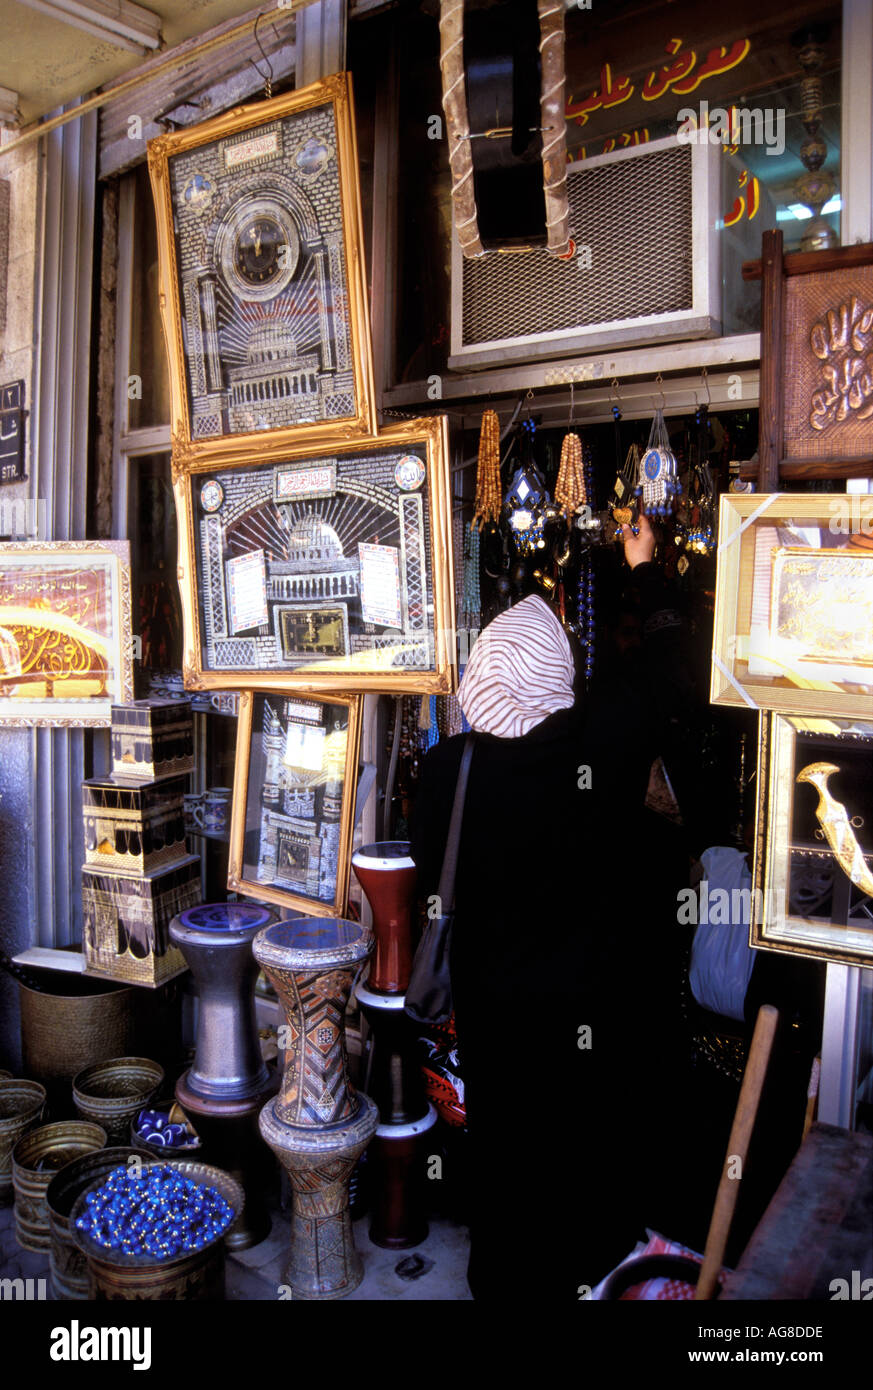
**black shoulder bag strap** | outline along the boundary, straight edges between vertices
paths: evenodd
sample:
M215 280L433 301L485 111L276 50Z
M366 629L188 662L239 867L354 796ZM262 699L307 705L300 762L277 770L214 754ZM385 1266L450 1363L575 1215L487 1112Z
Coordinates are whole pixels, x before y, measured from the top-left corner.
M462 755L438 889L442 916L447 916L453 912L458 855L468 779L474 744L474 737L472 733L468 733Z
M455 891L455 882L466 791L475 738L471 732L467 737L462 755L439 883L439 916L427 921L415 954L404 1005L406 1013L418 1023L444 1023L450 1019L452 1012L450 969L450 953Z

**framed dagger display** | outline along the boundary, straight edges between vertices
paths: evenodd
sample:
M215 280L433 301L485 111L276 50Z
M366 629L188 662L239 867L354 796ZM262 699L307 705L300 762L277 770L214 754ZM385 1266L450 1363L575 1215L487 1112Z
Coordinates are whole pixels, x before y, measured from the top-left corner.
M840 963L873 967L873 715L867 720L819 719L762 712L760 719L758 773L758 801L751 945Z

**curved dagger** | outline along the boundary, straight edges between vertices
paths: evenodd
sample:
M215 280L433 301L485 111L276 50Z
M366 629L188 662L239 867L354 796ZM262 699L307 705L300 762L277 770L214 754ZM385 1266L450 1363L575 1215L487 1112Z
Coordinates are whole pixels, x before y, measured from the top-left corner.
M816 787L819 793L816 815L826 839L833 850L843 870L854 884L867 894L873 896L873 873L866 863L845 807L834 798L827 785L829 776L840 771L837 765L827 762L815 762L804 767L796 778L796 782L806 782Z

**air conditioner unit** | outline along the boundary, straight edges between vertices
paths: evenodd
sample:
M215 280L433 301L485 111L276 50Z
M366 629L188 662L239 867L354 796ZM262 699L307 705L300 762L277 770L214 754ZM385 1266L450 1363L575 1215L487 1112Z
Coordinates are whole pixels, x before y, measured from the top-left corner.
M674 136L568 165L568 193L572 233L577 249L573 258L564 262L539 249L521 252L493 252L477 260L464 259L453 236L451 369L457 370L558 357L606 347L713 336L721 332L722 239L718 223L729 178L736 189L735 162L720 144L685 143ZM760 219L748 224L738 249L749 257L760 254Z

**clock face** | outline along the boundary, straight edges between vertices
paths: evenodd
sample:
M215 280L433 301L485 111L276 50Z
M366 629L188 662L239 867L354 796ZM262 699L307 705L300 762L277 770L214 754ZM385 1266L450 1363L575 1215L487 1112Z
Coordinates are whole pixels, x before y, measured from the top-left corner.
M274 218L262 215L254 218L238 233L234 250L234 261L237 272L248 284L259 287L268 285L279 277L283 268L283 249L287 249L287 242L283 230Z
M216 479L211 479L203 484L200 494L201 504L205 511L211 513L217 511L222 505L224 498L224 489Z
M300 238L292 216L275 197L244 198L225 221L216 241L217 256L226 281L236 297L247 300L270 300L281 292L294 276L300 256Z

